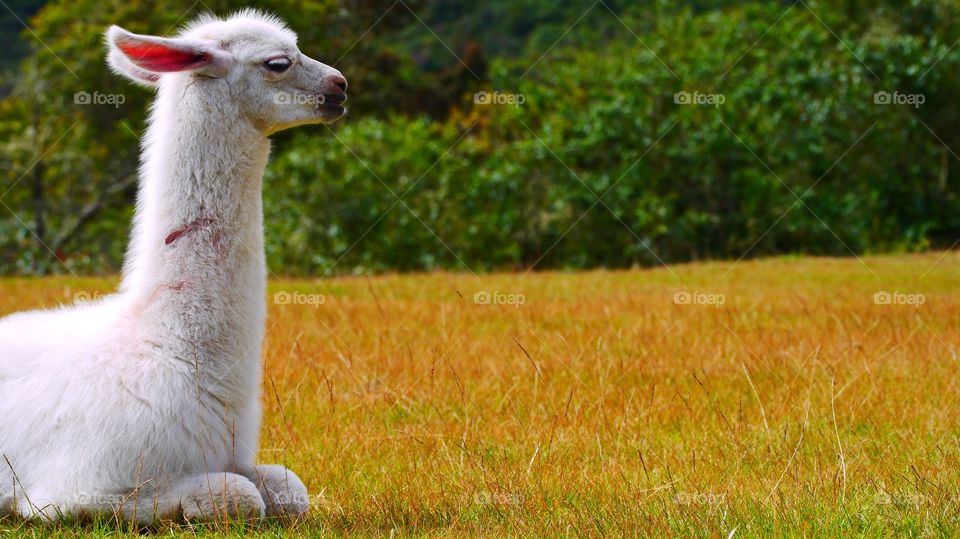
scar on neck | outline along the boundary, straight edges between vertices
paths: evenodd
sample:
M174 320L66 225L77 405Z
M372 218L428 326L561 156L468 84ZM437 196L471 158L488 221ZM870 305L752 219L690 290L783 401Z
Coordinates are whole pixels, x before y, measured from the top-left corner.
M152 303L158 299L162 293L167 291L174 292L181 292L187 285L186 280L173 283L167 284L161 284L156 287L148 298L147 303Z
M196 230L215 224L216 220L212 218L197 218L186 225L170 233L165 239L165 244L170 245L178 239L187 234Z

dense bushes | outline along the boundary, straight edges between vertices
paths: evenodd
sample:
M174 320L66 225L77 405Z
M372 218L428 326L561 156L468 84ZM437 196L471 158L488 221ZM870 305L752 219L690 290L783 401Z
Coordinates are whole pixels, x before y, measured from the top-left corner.
M600 25L589 18L538 61L540 54L490 58L484 90L523 104L475 104L471 90L446 116L408 113L416 95L396 96L405 104L393 108L385 88L382 114L356 114L330 128L303 129L279 139L266 177L265 206L270 266L277 273L318 274L389 270L613 267L785 253L844 254L950 246L960 235L957 189L960 137L957 133L960 51L953 48L957 7L953 1L914 0L907 5L880 2L870 10L809 4L752 3L691 11L662 2L622 16L626 24ZM125 211L112 210L109 223L96 226L97 257L71 257L79 269L117 266L125 239ZM6 270L28 270L43 253L17 225L0 221L7 246L15 241L20 254L2 259ZM889 94L891 100L924 101L921 105L879 103ZM691 100L716 104L678 104L678 91ZM613 18L599 8L590 17Z
M324 131L297 137L287 150L281 149L270 169L267 207L272 267L299 273L368 269L493 268L615 266L799 252L841 254L947 246L959 235L956 158L937 138L951 144L954 128L943 119L954 118L958 55L943 41L896 33L879 23L865 29L863 38L845 46L811 12L796 8L736 62L782 12L781 6L752 7L704 15L678 14L643 38L664 63L628 33L603 50L558 49L521 79L529 60L494 64L491 90L523 95L524 105L478 105L441 125L400 117L387 119L351 118L332 135ZM926 102L921 106L877 104L877 91L899 96L921 94ZM722 95L719 106L677 105L674 94ZM394 197L408 191L401 204Z

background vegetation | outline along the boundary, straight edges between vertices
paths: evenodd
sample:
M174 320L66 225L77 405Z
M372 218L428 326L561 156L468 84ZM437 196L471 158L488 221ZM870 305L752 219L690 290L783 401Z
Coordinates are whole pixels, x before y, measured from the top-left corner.
M269 264L276 274L323 274L390 270L626 267L702 259L753 257L780 253L847 254L951 247L960 235L957 96L960 92L960 33L957 0L835 1L593 1L553 3L534 1L268 1L257 6L283 16L301 36L301 49L342 69L351 83L351 116L331 128L302 129L276 137L265 196ZM101 33L112 22L146 33L170 33L204 9L223 14L249 3L211 0L156 3L121 0L7 2L0 10L4 51L0 137L0 273L116 272L122 261L134 199L138 142L150 93L114 77L105 67ZM76 105L75 92L124 95L123 105ZM723 96L722 106L676 104L676 92ZM476 104L478 90L522 97L522 105ZM920 106L876 104L876 92L923 97Z

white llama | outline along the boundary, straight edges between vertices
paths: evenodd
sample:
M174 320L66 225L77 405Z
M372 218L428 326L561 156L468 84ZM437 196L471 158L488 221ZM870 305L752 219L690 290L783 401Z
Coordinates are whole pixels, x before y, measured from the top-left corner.
M295 35L278 19L249 10L225 20L204 16L173 38L136 35L115 26L106 33L111 69L138 83L157 87L143 149L139 194L133 233L119 293L92 304L14 315L0 320L0 513L54 519L67 515L116 512L132 522L147 523L163 518L224 518L306 513L309 504L304 483L284 466L256 464L261 408L261 351L266 315L266 276L262 231L261 180L268 159L270 134L294 126L335 121L344 114L346 81L340 72L299 52Z

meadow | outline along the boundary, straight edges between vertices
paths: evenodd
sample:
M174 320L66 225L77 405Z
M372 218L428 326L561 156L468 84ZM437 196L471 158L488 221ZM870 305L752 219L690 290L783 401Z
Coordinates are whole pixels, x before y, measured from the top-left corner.
M306 520L222 525L165 524L147 531L167 536L255 533L260 535L511 536L623 535L730 537L866 535L955 535L960 533L960 449L957 396L960 295L956 288L960 253L938 253L857 258L782 258L757 261L699 263L641 270L476 275L447 273L270 281L261 461L286 463L304 479L312 495L313 511ZM0 315L31 308L48 307L110 292L117 279L49 277L0 279ZM0 535L72 537L136 533L109 520L46 525L0 519Z

